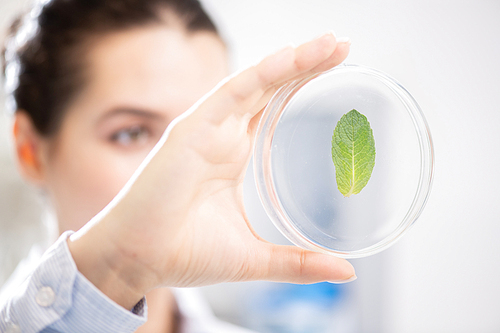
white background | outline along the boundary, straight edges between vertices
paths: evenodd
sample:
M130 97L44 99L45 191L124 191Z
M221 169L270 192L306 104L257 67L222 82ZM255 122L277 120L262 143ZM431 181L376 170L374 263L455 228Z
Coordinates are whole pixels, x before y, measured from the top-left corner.
M398 244L381 254L352 262L358 268L358 279L352 286L363 293L375 297L361 297L360 306L366 313L364 317L366 332L500 332L500 324L500 5L500 1L423 1L231 0L206 0L206 5L216 20L230 46L235 70L249 65L290 42L297 44L329 30L334 30L338 36L349 36L353 42L347 62L365 65L379 69L398 79L415 97L427 118L434 140L436 163L433 190L427 206L418 222ZM4 274L11 269L5 255L17 258L24 253L19 243L29 243L33 239L26 230L41 230L32 222L37 213L31 197L16 177L7 141L8 117L2 116L0 120L0 201L0 241L1 269ZM222 295L220 287L205 290L208 296L218 295L213 302L217 312L230 317L234 301L230 293L240 287L227 287L228 292ZM257 212L252 215L257 229L266 239L280 240L271 224L263 218L256 200L249 198L246 203ZM0 0L0 25L5 28L14 8L18 8L26 1Z

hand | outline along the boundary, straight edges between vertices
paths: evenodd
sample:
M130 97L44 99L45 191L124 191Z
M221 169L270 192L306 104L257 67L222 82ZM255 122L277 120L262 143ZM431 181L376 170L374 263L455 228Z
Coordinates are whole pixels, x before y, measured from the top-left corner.
M134 176L110 205L83 228L72 236L69 246L78 268L87 278L112 299L129 309L148 291L159 286L186 287L233 281L266 280L299 283L346 280L355 277L354 269L346 260L289 246L279 246L264 241L253 230L245 213L242 197L242 184L251 153L257 126L263 109L277 89L288 81L336 66L346 58L349 48L349 42L338 43L331 33L295 48L288 47L266 58L257 65L227 79L168 127L163 137Z

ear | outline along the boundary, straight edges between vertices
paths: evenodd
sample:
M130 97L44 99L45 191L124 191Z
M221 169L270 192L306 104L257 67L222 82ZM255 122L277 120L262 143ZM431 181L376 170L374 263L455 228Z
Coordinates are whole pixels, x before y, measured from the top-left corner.
M38 186L43 186L45 178L44 169L44 160L43 142L44 140L35 127L31 118L24 110L18 110L15 114L13 129L14 144L17 160L22 176L31 183Z

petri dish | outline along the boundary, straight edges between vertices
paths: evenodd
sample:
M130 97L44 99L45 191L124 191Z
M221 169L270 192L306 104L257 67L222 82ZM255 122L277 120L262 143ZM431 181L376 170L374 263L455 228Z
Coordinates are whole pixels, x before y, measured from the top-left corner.
M375 254L390 246L404 234L415 222L421 213L429 196L432 182L434 158L432 141L430 131L420 107L408 91L394 79L383 72L363 66L342 64L329 71L291 82L280 88L268 103L258 126L254 150L254 170L258 194L268 215L276 227L293 243L303 248L330 254L345 258L359 258ZM373 131L376 151L375 164L369 182L360 193L347 198L342 195L337 187L331 149L331 142L334 129L341 116L354 109L367 117Z

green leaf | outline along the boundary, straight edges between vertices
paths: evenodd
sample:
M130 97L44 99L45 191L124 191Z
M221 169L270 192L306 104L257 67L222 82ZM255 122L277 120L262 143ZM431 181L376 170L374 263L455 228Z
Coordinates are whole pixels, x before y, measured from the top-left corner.
M336 178L338 189L345 197L349 197L354 194L358 194L367 184L371 176L375 161L375 143L372 130L366 117L354 109L343 115L336 125L332 139L332 157L336 172Z

